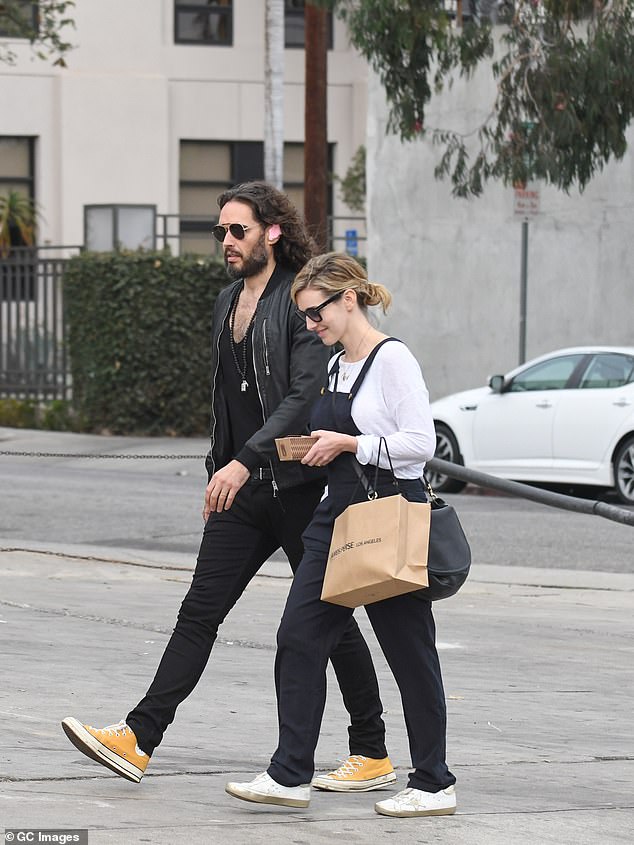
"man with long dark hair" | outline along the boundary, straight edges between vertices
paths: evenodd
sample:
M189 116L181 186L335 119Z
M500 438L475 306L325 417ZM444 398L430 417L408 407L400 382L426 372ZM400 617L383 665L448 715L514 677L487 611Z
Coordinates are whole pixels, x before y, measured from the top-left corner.
M278 460L274 438L306 432L310 409L324 381L329 351L305 326L289 296L294 276L315 251L300 214L285 195L265 182L248 182L223 192L218 199L221 214L212 234L222 243L226 271L233 281L217 297L212 324L212 383L211 446L206 462L208 477L203 514L205 526L192 584L180 608L177 623L148 692L123 721L98 730L70 717L61 722L66 735L80 751L128 780L140 782L152 754L174 718L177 707L194 689L207 663L219 626L264 562L281 546L294 572L303 555L302 535L324 491L324 470ZM396 780L385 746L378 685L369 650L353 618L331 658L350 718L349 736L350 756L338 770L314 778L315 787L336 791L368 791Z

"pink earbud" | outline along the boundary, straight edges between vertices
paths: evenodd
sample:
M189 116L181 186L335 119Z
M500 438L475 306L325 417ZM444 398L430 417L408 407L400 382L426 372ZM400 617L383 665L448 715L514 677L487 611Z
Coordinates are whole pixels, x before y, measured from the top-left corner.
M272 242L279 238L282 234L280 226L277 224L273 224L269 230L268 238L269 242Z

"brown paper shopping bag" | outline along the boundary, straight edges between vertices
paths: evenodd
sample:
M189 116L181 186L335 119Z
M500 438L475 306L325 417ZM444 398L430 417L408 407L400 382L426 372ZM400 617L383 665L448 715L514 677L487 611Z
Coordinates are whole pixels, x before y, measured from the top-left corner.
M350 505L335 521L321 596L322 600L348 607L356 607L389 598L428 586L427 565L430 519L430 504L409 502L399 494Z

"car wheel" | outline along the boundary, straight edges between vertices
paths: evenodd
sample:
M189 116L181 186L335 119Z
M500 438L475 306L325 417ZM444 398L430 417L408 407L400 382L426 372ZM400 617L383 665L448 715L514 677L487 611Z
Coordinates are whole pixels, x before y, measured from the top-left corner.
M437 439L435 457L454 463L462 465L463 461L459 449L458 443L452 431L447 427L441 424L436 424L436 435ZM466 486L466 482L451 478L446 475L436 472L430 471L428 474L431 486L436 492L443 493L455 493L460 491Z
M634 505L634 436L631 436L623 442L616 453L614 461L614 468L615 488L618 496L621 501L626 504Z

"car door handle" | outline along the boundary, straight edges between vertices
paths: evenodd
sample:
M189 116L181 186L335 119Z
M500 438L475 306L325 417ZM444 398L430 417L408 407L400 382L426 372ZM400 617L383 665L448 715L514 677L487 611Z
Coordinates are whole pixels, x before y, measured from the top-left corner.
M552 403L551 403L547 400L543 400L540 402L536 403L536 407L541 408L547 409L552 407Z
M630 401L624 398L619 398L613 402L613 405L620 407L626 407L630 405L631 403Z

